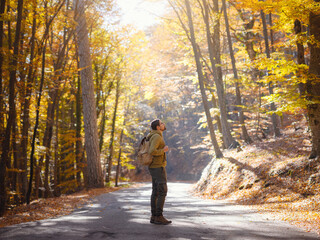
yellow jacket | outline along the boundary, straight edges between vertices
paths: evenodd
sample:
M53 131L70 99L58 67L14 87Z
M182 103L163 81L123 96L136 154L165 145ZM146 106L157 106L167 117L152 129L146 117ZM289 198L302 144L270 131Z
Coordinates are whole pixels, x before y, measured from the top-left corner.
M166 160L166 155L164 151L165 143L162 134L162 132L157 130L153 130L148 134L147 138L148 138L150 142L149 153L150 154L154 157L153 158L152 162L149 167L152 168L154 168L165 167L167 163Z

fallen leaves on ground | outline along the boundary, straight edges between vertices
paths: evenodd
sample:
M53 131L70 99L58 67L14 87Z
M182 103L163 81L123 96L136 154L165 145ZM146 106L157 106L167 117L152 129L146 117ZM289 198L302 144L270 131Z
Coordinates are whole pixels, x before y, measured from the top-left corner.
M121 188L119 187L106 187L104 188L99 188L87 190L84 190L80 192L68 195L63 195L59 197L43 199L33 200L29 205L25 204L19 206L13 209L8 211L4 216L0 218L0 227L3 227L20 223L40 220L44 219L53 218L65 215L72 213L75 209L80 208L87 203L93 198L99 195L115 191Z
M275 219L284 220L303 228L307 231L317 232L320 236L320 183L310 184L310 176L319 172L320 168L320 163L319 159L309 159L311 144L309 139L303 131L296 131L291 128L283 132L283 136L277 139L272 138L246 146L244 146L240 149L229 150L224 153L224 158L220 159L215 159L208 165L196 187L196 192L204 197L214 199L223 199L231 201L237 204L247 205Z

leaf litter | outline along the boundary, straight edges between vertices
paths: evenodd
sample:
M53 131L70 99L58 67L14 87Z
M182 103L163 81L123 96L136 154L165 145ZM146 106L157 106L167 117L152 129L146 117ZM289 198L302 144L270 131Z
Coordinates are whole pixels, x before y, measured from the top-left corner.
M240 149L228 150L224 152L224 158L220 159L213 159L204 170L201 178L195 187L195 193L203 197L213 199L222 199L230 201L236 204L246 205L258 210L270 218L287 221L307 231L311 231L320 234L320 177L312 183L311 177L320 173L320 161L318 158L314 159L309 159L311 147L311 143L306 133L302 130L297 131L291 128L284 131L282 137L266 139L262 141L258 141L251 145L244 146Z
M43 198L36 200L32 201L29 205L25 204L18 206L15 208L7 211L4 216L0 218L0 227L4 227L12 225L21 223L41 220L50 218L54 218L70 214L76 209L83 207L84 204L90 203L93 198L99 195L119 190L119 189L123 187L107 187L103 188L100 188L85 190L75 193L68 195L63 195L59 197L49 198ZM131 185L131 187L138 186L137 185ZM124 185L125 188L129 185Z

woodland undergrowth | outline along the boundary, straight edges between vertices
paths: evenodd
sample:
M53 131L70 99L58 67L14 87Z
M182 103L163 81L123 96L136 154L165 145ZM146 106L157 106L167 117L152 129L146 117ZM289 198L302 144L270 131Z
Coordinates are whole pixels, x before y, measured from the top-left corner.
M309 159L311 144L305 127L293 127L291 126L282 132L282 136L278 138L271 138L256 142L252 145L244 146L240 148L226 151L223 159L213 159L204 170L201 178L196 186L196 192L204 197L214 199L224 199L239 204L247 205L262 212L264 214L268 214L271 218L284 220L303 228L307 231L312 231L317 232L320 236L320 187L319 181L320 163L318 158L314 159Z

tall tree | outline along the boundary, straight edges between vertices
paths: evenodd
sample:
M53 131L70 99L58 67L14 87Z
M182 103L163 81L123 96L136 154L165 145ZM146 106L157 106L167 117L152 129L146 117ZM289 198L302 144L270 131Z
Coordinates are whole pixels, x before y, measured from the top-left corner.
M194 56L196 63L199 84L204 108L210 133L211 140L213 145L216 157L219 158L223 157L223 155L221 151L217 142L212 119L206 94L204 86L204 77L202 69L202 65L200 61L200 58L196 41L195 36L191 9L189 0L185 0L185 4L187 11L188 20L190 32L190 36L193 50Z
M0 20L0 50L1 48L0 55L0 132L1 136L3 135L4 127L4 114L3 109L4 111L4 105L3 86L3 71L4 55L2 50L4 37L4 22L2 18ZM0 14L3 15L5 11L6 0L2 0L0 3ZM1 137L0 142L1 144L3 139Z
M314 158L320 155L320 63L320 49L319 45L320 41L320 13L311 12L309 20L310 34L314 40L311 45L310 58L309 73L310 75L307 81L306 87L308 104L307 107L309 122L310 127L312 135L312 152L309 158ZM315 0L315 2L319 2L319 0Z
M83 106L83 113L85 136L85 142L87 159L88 187L101 187L104 185L101 167L99 146L97 126L97 118L95 97L94 93L93 74L91 57L90 52L90 46L87 26L85 12L84 0L74 0L75 20L77 24L76 29L78 48L81 82Z
M115 123L116 125L118 107L120 95L120 87L121 73L117 73L116 90L116 94L114 110L113 114L112 125L110 140L109 145L109 153L107 161L107 174L106 181L108 184L111 180L111 171L113 163L112 162L113 154L114 150L114 146L115 128Z
M44 81L46 56L46 51L47 41L46 39L43 47L42 58L42 62L41 77L39 90L37 102L36 115L36 120L34 128L31 146L30 161L30 173L28 189L26 196L26 200L27 204L30 204L30 200L32 191L32 184L33 180L34 164L35 142L36 140L39 123L40 112L40 108L42 93Z
M4 22L2 18L0 20L0 137L0 145L1 147L4 139L3 137L4 133L4 102L3 83L3 71L4 55L2 49L3 45L4 33ZM6 163L1 156L0 163L0 215L1 216L4 214L6 201L5 177L6 173ZM5 11L6 0L0 2L0 14L3 15Z
M268 34L266 20L265 14L263 10L260 11L260 12L263 28L263 32L265 45L265 49L267 57L267 58L271 58L269 43L269 39ZM281 135L278 121L277 116L274 112L271 116L272 123L275 137L279 137ZM269 94L272 95L273 93L273 89L272 82L269 82L268 84ZM274 102L271 102L270 107L271 111L277 111L276 106Z
M203 4L204 12L203 16L206 27L206 34L210 60L213 73L214 73L214 81L216 86L218 98L221 119L222 131L224 143L227 148L236 148L239 144L233 137L231 134L231 130L228 122L226 100L225 91L223 82L221 65L220 32L220 21L218 17L219 13L219 5L217 0L213 0L213 4L214 14L216 15L215 20L213 24L214 30L213 34L211 34L209 18L209 6L207 0L202 0Z
M304 49L304 48L303 44L299 38L301 37L302 31L302 25L300 20L296 19L294 23L294 27L295 33L296 34L298 39L296 43L297 47L297 63L300 64L305 64ZM299 86L298 84L300 94L303 95L305 94L305 84L303 83L299 83Z
M65 63L67 45L73 34L70 28L69 31L64 31L63 41L62 45L57 54L57 59L53 65L54 71L53 82L53 86L49 90L49 97L47 106L47 113L46 126L43 138L43 145L46 149L46 153L40 157L39 162L36 173L36 195L38 195L40 176L44 158L45 158L45 172L44 179L45 197L51 197L51 191L49 185L49 162L51 158L50 150L51 148L51 142L53 133L53 129L55 116L55 110L59 103L59 94L60 90L59 85L61 81L62 77L62 73L64 69ZM69 36L65 36L69 34Z
M226 2L225 0L222 0L223 9L225 21L227 36L230 55L234 75L236 91L236 104L238 105L239 109L239 121L241 126L242 132L242 137L244 141L248 143L252 143L252 141L247 131L247 129L245 125L244 118L242 103L240 90L239 83L239 79L238 72L236 67L236 63L234 55L231 37L229 26L229 22L227 13Z
M78 73L77 76L77 83L76 102L76 161L77 169L82 171L84 176L86 176L85 170L83 165L83 161L84 159L82 158L83 154L83 150L81 136L81 130L82 126L81 121L81 84L80 73ZM80 172L81 171L77 172L77 181L80 186L81 183L81 176ZM77 57L77 65L79 64L78 59Z
M127 118L129 113L129 109L131 101L131 98L129 98L128 103L124 105L126 105L125 113L123 119L122 128L120 136L119 145L119 150L117 164L116 172L115 183L116 188L118 185L119 180L121 171L121 157L123 145L124 134L124 130L126 126Z
M17 17L16 29L15 36L13 56L9 66L10 71L9 80L9 114L6 128L4 138L5 139L2 143L2 151L0 163L0 216L4 215L6 204L6 168L9 160L10 142L12 129L15 119L15 90L19 51L20 41L21 28L23 8L23 0L18 0Z
M30 40L30 60L28 72L26 88L25 93L25 98L23 108L22 126L21 135L22 133L21 142L21 154L22 164L21 168L23 172L22 173L22 192L24 199L28 189L27 182L28 184L27 177L27 161L28 153L27 149L28 141L29 121L30 121L29 117L30 109L31 96L35 77L34 57L35 59L35 38L37 23L37 0L33 4L33 15L32 28L32 32Z

